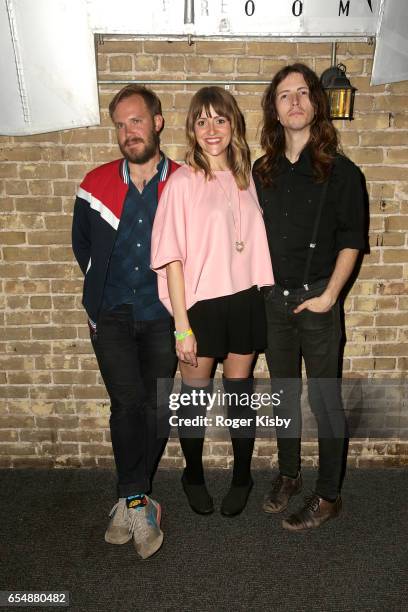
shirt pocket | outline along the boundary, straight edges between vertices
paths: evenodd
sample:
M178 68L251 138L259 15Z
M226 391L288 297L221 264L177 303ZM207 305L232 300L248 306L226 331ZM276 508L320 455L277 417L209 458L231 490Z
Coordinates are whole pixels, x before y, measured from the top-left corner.
M313 229L319 206L320 201L321 185L308 185L310 186L297 188L293 194L293 199L289 207L288 214L290 215L290 219L295 229L305 231L311 234ZM286 213L283 209L283 215Z

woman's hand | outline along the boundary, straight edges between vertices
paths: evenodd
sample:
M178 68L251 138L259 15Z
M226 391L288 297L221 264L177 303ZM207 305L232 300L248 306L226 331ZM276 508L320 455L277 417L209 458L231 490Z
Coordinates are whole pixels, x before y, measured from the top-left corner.
M193 333L182 340L176 340L176 354L179 360L184 363L188 364L194 367L197 367L197 342Z

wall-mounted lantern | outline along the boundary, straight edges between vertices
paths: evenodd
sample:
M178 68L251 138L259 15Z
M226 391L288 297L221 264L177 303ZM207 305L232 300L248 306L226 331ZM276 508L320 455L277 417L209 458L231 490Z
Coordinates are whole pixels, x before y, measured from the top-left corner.
M327 94L329 100L330 110L330 119L345 119L352 120L353 116L354 99L356 88L352 86L346 75L346 67L342 64L338 64L337 66L333 66L323 72L320 79L323 87Z
M343 64L336 65L336 57L337 45L335 41L332 45L331 67L324 71L320 78L321 83L327 94L329 102L331 119L342 119L353 120L354 99L356 88L352 86L346 75L346 66Z

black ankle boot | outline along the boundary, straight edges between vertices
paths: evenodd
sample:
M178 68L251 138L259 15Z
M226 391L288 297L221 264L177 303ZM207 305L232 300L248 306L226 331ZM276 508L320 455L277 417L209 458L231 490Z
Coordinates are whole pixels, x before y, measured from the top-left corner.
M239 486L231 484L229 491L222 501L221 508L221 513L223 516L230 517L240 514L244 509L247 503L253 484L252 477L248 484Z
M189 484L185 471L184 470L181 480L183 488L190 506L193 511L199 514L206 515L214 512L213 498L210 495L204 481L203 484Z

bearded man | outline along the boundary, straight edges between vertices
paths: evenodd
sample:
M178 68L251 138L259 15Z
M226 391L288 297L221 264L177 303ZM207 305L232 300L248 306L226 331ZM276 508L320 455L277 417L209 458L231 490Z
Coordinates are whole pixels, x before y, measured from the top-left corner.
M156 274L150 269L150 248L152 228L159 197L170 174L179 166L160 151L160 134L164 125L160 100L153 91L139 85L128 85L115 95L109 106L109 113L115 127L117 139L123 158L98 167L87 174L79 187L75 203L72 234L73 251L84 276L83 304L87 312L91 341L111 403L110 429L117 474L118 502L113 506L105 540L113 544L123 544L132 539L139 556L144 559L157 552L164 540L160 526L161 505L149 496L155 471L167 439L168 429L159 422L167 422L167 388L163 395L157 393L157 379L173 380L176 364L172 319L158 298Z

